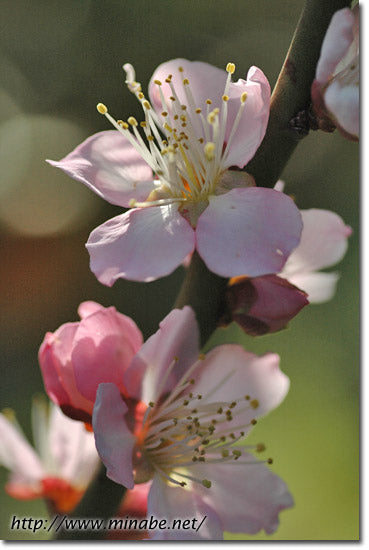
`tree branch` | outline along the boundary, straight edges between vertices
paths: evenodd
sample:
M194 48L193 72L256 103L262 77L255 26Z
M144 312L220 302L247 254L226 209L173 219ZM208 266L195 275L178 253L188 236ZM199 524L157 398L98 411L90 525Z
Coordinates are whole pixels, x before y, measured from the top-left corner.
M301 137L289 125L291 119L300 111L307 110L311 102L310 92L320 54L321 46L328 26L335 11L351 5L351 0L306 0L303 10L272 95L269 121L267 131L263 141L255 156L247 166L246 171L254 176L258 186L267 187L273 187L281 175L283 170Z

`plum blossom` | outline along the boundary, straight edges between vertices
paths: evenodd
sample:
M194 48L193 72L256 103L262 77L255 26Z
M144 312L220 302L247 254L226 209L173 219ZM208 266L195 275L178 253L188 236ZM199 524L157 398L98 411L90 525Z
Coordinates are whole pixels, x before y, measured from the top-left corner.
M93 416L93 426L98 452L107 469L108 477L131 490L141 483L151 483L147 505L147 515L170 521L175 518L201 520L206 516L200 530L157 530L152 537L156 539L222 539L223 531L255 533L263 529L268 533L273 533L279 524L278 515L280 511L293 505L292 498L284 482L264 465L272 460L257 460L254 453L265 451L264 444L246 445L242 442L256 423L257 417L263 416L282 402L288 390L290 380L279 370L279 356L269 353L260 357L246 351L240 345L221 345L205 355L199 353L199 337L197 324L192 309L186 306L183 310L173 310L162 322L158 331L145 342L123 375L123 383L131 398L125 398L114 383L104 383L99 385Z
M55 333L48 332L45 336L39 351L39 360L46 391L52 401L58 405L71 418L90 423L97 388L100 382L114 382L124 395L123 374L143 342L142 334L132 319L116 311L114 307L105 308L97 303L91 301L83 303L77 308L82 321L63 324Z
M277 275L268 275L254 278L240 277L231 279L226 298L227 308L222 323L227 324L233 320L237 322L249 335L260 335L280 330L309 303L320 303L330 300L334 295L339 275L335 272L323 272L317 271L335 265L343 258L348 246L348 237L352 234L352 229L344 223L340 216L333 212L321 209L300 210L303 222L303 229L299 246L290 255L282 271ZM278 181L275 190L284 191L284 182Z
M67 513L75 507L93 476L99 463L99 459L95 446L93 434L85 430L83 424L71 420L62 413L58 407L52 404L49 411L45 401L38 399L34 399L32 407L32 425L36 450L29 444L16 420L13 412L8 410L0 415L0 463L10 470L11 474L5 490L14 498L25 500L43 497L48 500L56 512Z
M116 130L101 132L90 137L59 162L48 161L75 179L83 183L107 201L130 210L107 221L92 232L86 245L90 255L91 269L103 284L110 286L119 278L149 282L170 273L181 264L185 257L196 249L209 269L219 275L226 277L245 274L256 276L280 271L291 252L298 244L302 227L299 213L291 199L270 189L256 187L252 177L239 169L244 167L254 155L264 136L269 116L270 85L260 69L251 66L246 78L232 82L235 65L229 62L225 71L204 63L177 59L160 64L149 82L149 101L142 92L141 84L135 80L135 71L130 64L124 65L127 86L140 102L145 118L140 124L132 115L125 121L114 119L103 104L97 104L98 111L107 117Z
M336 12L332 18L322 45L321 53L316 70L316 75L312 87L313 108L320 128L327 131L332 131L335 125L346 138L357 141L359 134L359 7L357 4L354 9L345 8Z

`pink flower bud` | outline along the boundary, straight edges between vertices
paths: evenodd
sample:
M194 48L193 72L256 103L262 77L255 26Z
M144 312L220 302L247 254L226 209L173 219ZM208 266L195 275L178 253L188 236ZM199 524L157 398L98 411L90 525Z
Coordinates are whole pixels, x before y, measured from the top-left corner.
M83 302L78 309L82 321L67 323L63 325L53 333L47 332L39 351L39 361L46 390L49 396L63 411L68 417L90 423L98 383L103 382L114 382L123 395L127 395L123 381L123 374L129 365L133 357L142 345L142 335L136 325L129 317L117 312L114 307L105 308L93 302Z

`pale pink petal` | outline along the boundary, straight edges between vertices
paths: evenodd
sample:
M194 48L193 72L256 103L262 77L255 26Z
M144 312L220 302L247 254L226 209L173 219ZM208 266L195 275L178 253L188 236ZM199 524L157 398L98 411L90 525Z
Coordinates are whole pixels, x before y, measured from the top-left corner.
M87 431L83 423L71 419L64 415L57 406L52 406L50 417L49 440L49 445L51 453L59 470L61 477L80 487L86 486L94 474L99 461L92 432Z
M78 313L81 318L82 319L94 313L99 310L104 309L104 307L97 303L93 301L85 301L80 304L78 308Z
M260 357L244 350L241 346L233 344L226 344L215 348L208 353L202 362L202 366L194 373L195 383L191 391L202 396L201 403L222 402L230 403L237 401L236 405L232 410L233 420L229 421L226 414L218 416L214 437L218 430L224 429L224 423L229 428L236 426L245 426L245 433L249 427L252 419L266 414L280 404L286 396L289 386L289 380L279 367L279 358L278 354L268 353Z
M265 276L248 279L244 278L230 286L227 291L227 302L231 317L235 321L242 327L245 332L254 336L278 331L286 327L289 321L297 315L309 302L305 293L285 279L274 275L265 275Z
M324 96L326 107L334 117L338 127L339 126L348 133L356 137L359 137L360 121L360 108L359 87L358 85L342 86L338 80L334 80L328 87Z
M186 256L194 250L195 242L194 231L188 223L179 213L176 207L169 205L164 206L134 209L112 219L97 228L92 232L86 245L91 257L90 267L101 283L110 286L119 278L123 278L137 281L149 282L169 274L177 268Z
M109 383L107 384L101 384L98 389L93 415L93 426L97 451L100 457L107 469L107 477L129 489L133 489L134 485L132 458L133 450L136 439L127 426L125 416L128 408L122 399L119 390L114 384Z
M128 207L131 198L141 201L145 200L154 187L153 178L151 169L125 137L115 130L111 130L98 133L88 138L71 153L59 162L53 161L48 161L51 165L61 169L71 177L83 183L101 197L115 205Z
M148 517L152 516L158 520L167 520L162 525L171 528L150 531L150 538L157 540L223 540L223 530L221 527L221 520L216 512L213 508L205 503L195 490L187 490L178 487L170 486L159 477L155 477L150 490L148 498L148 508L147 513ZM181 527L184 521L188 520L185 525L186 529L180 529L173 527L173 520L181 519Z
M293 251L284 268L281 275L295 284L291 278L296 274L300 274L331 266L340 261L343 257L347 249L348 244L347 240L352 231L350 227L345 225L342 219L336 214L327 210L315 209L301 210L303 222L303 229L299 246Z
M15 476L17 483L24 484L31 483L42 478L45 474L44 469L39 458L22 433L17 429L15 425L2 414L0 414L0 463L10 470Z
M251 67L248 72L246 80L241 79L236 82L231 84L229 94L227 124L225 138L225 143L227 143L240 106L240 98L243 92L247 92L247 99L245 105L238 127L233 136L230 146L229 152L226 159L225 166L237 166L242 168L251 160L263 139L266 131L269 116L270 100L270 86L268 81L263 72L256 67Z
M99 383L108 382L114 383L124 395L125 389L123 383L123 374L128 367L133 357L143 343L142 335L134 321L128 317L116 311L114 307L99 309L81 321L75 334L72 355L72 359L74 374L78 391L87 399L94 402Z
M129 394L146 403L152 401L157 402L161 394L170 390L188 368L196 361L199 351L199 332L194 313L190 307L186 306L181 310L176 309L171 311L160 324L159 330L147 340L135 357L124 375L124 382ZM168 372L168 368L173 368Z
M310 303L322 303L331 300L335 293L337 284L339 277L339 273L309 272L306 273L296 274L290 277L289 281L306 292Z
M204 62L194 61L194 62L179 58L165 62L158 66L151 79L149 85L149 95L152 103L159 114L163 110L158 85L153 81L157 80L162 83L162 91L169 108L171 101L169 98L172 94L171 87L165 81L170 73L172 76L172 82L181 104L189 104L184 90L183 79L188 78L190 83L190 87L194 100L196 108L202 108L206 114L206 99L212 100L212 108L221 106L227 76L227 72ZM179 67L183 67L183 72L179 72Z
M350 46L353 39L353 32L354 16L352 12L349 8L344 8L336 12L333 16L323 42L321 52L316 71L316 79L321 83L325 83L332 75L338 63L343 57Z
M254 534L263 529L267 534L271 534L277 529L279 522L278 514L282 509L293 507L293 500L284 481L268 469L264 464L255 462L255 457L242 452L242 457L237 461L220 464L202 465L197 465L191 468L191 473L200 479L206 478L212 482L211 488L207 489L200 484L196 486L196 490L206 503L216 511L222 523L222 530L233 532ZM244 465L238 462L250 461L255 464Z
M208 268L215 273L224 277L233 277L241 275L246 275L251 277L280 272L292 250L298 245L302 228L301 215L292 200L287 196L272 189L251 187L244 189L235 189L224 195L216 197L210 197L210 204L200 217L196 229L197 249Z

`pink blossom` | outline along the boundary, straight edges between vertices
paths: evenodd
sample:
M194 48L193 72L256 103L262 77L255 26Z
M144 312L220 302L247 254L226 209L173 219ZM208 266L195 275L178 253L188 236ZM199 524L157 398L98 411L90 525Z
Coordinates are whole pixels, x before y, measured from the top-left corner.
M72 322L64 324L54 333L47 333L39 351L39 361L44 381L46 391L51 399L69 416L74 419L90 422L97 389L100 382L112 382L116 384L124 396L123 373L128 367L133 357L142 345L142 335L133 320L117 311L114 307L105 308L95 302L84 302L79 307L80 322Z
M168 274L181 264L185 257L196 249L210 270L224 277L246 274L254 276L280 271L292 250L298 245L301 231L301 216L290 198L273 190L255 187L252 176L232 168L243 168L254 155L265 134L269 113L270 91L269 83L260 69L251 66L246 80L241 79L234 83L231 78L236 66L229 62L226 72L205 63L177 59L162 64L156 69L149 85L150 103L145 97L131 65L125 65L128 89L138 98L144 113L144 120L139 124L133 116L127 122L114 120L103 103L97 109L108 118L117 130L101 132L90 137L60 162L49 161L114 205L132 209L107 221L92 232L86 245L91 256L91 269L102 283L110 286L119 278L141 281L150 281Z
M15 498L25 500L43 497L51 502L57 513L67 513L75 507L95 473L99 460L95 447L93 434L85 430L83 424L71 420L64 415L57 406L51 404L50 413L45 402L35 399L32 408L32 420L33 432L36 450L33 449L26 439L13 413L9 411L5 414L0 414L0 463L10 470L11 475L6 487L6 491Z
M354 9L345 8L338 11L333 15L325 37L316 71L316 76L312 86L312 96L314 110L321 128L330 131L336 126L346 138L357 140L359 135L359 8L357 4Z
M98 452L107 469L108 477L130 489L141 483L151 482L148 498L147 515L170 522L177 518L200 521L207 516L200 530L157 530L152 537L158 539L221 539L224 531L256 533L262 529L271 534L278 526L278 513L294 504L285 483L267 468L264 461L257 460L253 453L262 452L265 445L245 445L240 443L250 432L258 417L266 414L282 402L288 390L289 380L279 369L279 356L269 353L260 357L246 351L239 345L225 345L215 348L206 355L199 354L199 336L194 314L191 308L186 307L182 310L173 310L162 322L158 331L140 349L123 375L123 383L131 399L126 399L114 383L104 383L99 386L93 416L93 425Z
M277 275L269 275L253 278L244 276L231 279L226 296L226 309L222 323L227 324L233 320L238 323L249 335L260 335L281 330L309 303L320 303L330 300L334 294L339 275L335 272L331 273L321 272L317 270L329 267L339 262L343 257L348 247L348 238L353 230L336 214L326 210L318 209L300 210L303 222L303 229L299 246L290 255L282 271ZM278 181L274 189L282 192L284 188L284 182Z

